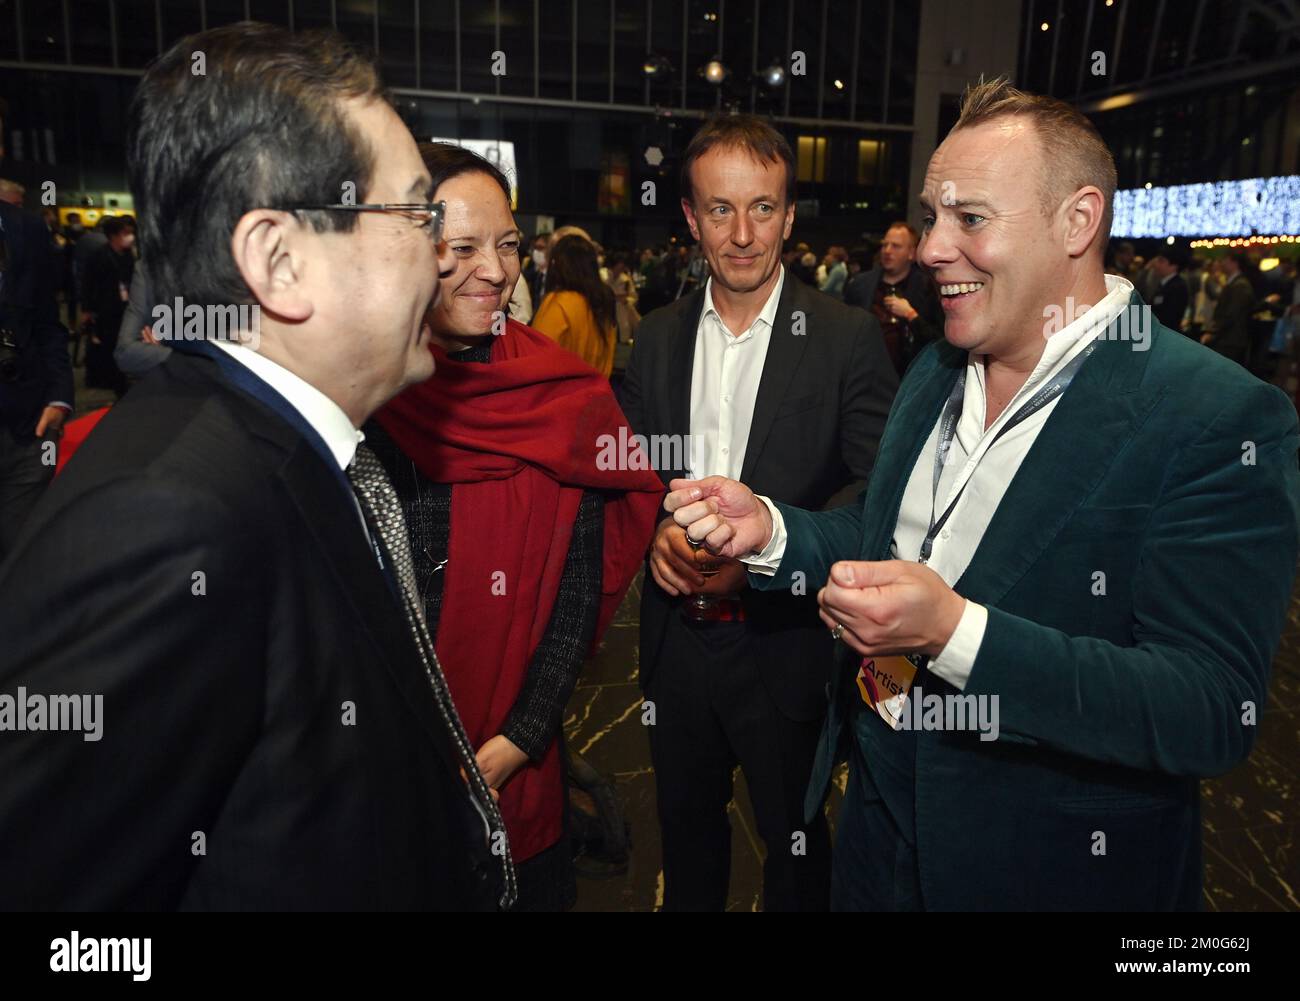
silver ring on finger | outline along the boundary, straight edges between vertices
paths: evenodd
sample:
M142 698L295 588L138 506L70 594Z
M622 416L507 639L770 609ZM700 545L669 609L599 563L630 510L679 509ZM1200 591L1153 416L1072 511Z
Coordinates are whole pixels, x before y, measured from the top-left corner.
M689 545L694 549L701 549L705 544L704 539L696 540L691 537L687 531L686 534L686 538Z
M844 628L843 624L837 622L831 633L832 637L834 641L839 641L841 637Z

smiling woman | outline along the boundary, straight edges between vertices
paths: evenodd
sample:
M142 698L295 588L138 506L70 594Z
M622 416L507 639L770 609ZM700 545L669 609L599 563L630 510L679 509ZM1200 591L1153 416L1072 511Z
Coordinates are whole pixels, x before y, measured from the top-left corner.
M520 275L519 234L509 206L509 181L496 166L471 151L450 143L422 143L419 150L431 175L436 198L447 205L442 236L454 260L454 269L441 275L441 293L429 316L433 342L449 352L483 343L484 338L503 332L508 303Z
M402 500L426 622L484 778L498 795L520 881L517 909L555 911L572 905L576 888L563 821L565 794L559 722L585 656L599 638L640 563L662 491L656 474L642 466L601 467L596 461L598 438L628 432L607 380L541 333L507 318L507 304L520 272L517 229L508 205L508 182L490 162L452 144L428 144L420 149L438 200L446 202L445 254L438 301L429 314L436 374L387 405L364 430Z

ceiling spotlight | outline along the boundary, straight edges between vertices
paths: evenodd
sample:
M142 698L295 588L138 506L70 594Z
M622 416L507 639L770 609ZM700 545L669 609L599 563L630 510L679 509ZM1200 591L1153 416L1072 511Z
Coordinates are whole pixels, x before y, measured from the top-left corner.
M720 60L715 58L709 61L701 70L701 74L708 83L715 86L720 86L725 80L729 74L729 70Z
M844 85L842 81L836 78L833 82L834 87L839 90L844 90Z
M762 70L760 74L760 78L765 85L770 88L775 89L783 86L786 81L786 72L784 67L778 62L774 61Z
M1048 31L1050 26L1048 22L1042 22L1040 25L1040 30L1044 32Z
M650 54L646 58L643 64L643 71L646 76L652 78L660 78L668 76L672 68L670 61L664 55Z

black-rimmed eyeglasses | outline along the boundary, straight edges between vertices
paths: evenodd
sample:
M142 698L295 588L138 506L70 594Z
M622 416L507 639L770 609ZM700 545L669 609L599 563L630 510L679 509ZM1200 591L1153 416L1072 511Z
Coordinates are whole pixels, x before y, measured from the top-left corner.
M422 229L426 229L432 241L437 244L442 241L446 205L444 201L426 203L320 204L295 204L284 207L286 211L355 211L394 212L407 214L417 218Z

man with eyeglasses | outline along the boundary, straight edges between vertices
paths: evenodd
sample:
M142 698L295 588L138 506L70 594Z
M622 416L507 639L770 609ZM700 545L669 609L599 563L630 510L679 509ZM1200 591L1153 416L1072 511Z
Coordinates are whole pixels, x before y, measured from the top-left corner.
M147 72L133 102L128 135L129 171L157 302L186 304L171 325L171 353L98 426L38 506L0 575L0 728L0 788L0 907L22 909L420 910L508 908L515 892L512 862L499 811L468 746L425 626L400 507L384 472L357 430L382 403L434 371L425 316L452 256L441 243L441 209L429 202L431 181L408 130L382 96L374 68L336 37L243 23L188 37ZM189 304L206 316L232 305L257 316L232 338L210 329L194 340Z

